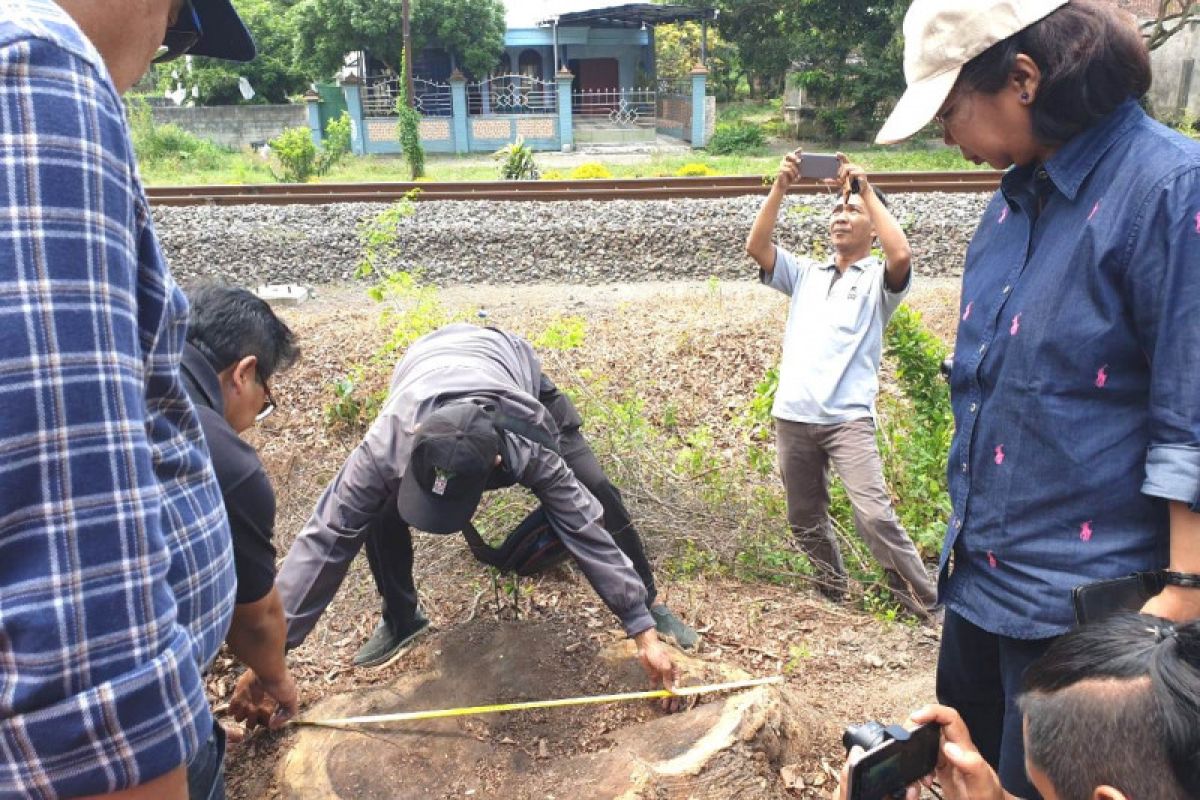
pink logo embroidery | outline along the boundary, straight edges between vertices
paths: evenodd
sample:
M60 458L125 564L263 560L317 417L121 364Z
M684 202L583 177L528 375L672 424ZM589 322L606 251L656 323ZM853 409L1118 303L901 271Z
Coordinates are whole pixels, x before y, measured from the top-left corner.
M1098 388L1104 388L1108 379L1107 364L1100 367L1097 373L1095 381L1095 386Z
M1010 328L1010 335L1013 336L1017 335L1020 329L1020 319L1023 312L1017 314L1013 319Z
M967 304L962 317L962 319L964 322L968 320L971 315L973 308L973 300Z
M987 555L989 566L993 569L997 567L997 561L996 557L991 550L987 551Z
M1088 542L1092 537L1093 533L1092 524L1092 520L1089 520L1082 523L1080 529L1079 537L1081 541Z
M1005 459L1005 455L1003 445L996 445L994 452L994 461L996 465L1002 465Z
M1195 229L1196 233L1200 234L1200 212L1197 212L1195 220L1196 224Z
M1088 222L1092 220L1098 211L1100 207L1100 202L1096 200L1096 202L1092 209L1087 218Z
M999 224L1003 224L1007 219L1009 210L1007 206L1003 208L998 221Z

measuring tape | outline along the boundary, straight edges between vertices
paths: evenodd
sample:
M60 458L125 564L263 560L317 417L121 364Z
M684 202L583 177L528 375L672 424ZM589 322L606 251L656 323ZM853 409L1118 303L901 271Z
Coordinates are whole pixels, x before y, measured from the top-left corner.
M783 675L701 686L678 688L674 690L658 690L501 704L364 716L316 720L295 719L293 725L345 729L367 724L377 724L478 715L523 710L650 699L692 696L783 683Z

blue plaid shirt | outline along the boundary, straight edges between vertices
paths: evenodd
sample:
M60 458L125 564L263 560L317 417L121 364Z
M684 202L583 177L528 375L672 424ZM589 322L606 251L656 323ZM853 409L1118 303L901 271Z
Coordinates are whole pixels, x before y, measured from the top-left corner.
M957 427L948 460L953 513L943 555L943 597L951 609L990 632L1025 639L1059 635L1073 625L1070 590L1082 583L1165 566L1169 555L1168 501L1200 502L1200 145L1149 119L1133 100L1066 144L1042 167L1010 170L986 212L968 250L952 381L952 401ZM947 578L945 568L952 553L953 569Z
M196 416L177 372L185 337L187 304L162 259L138 176L122 105L99 54L58 6L47 0L0 0L0 364L0 797L54 797L111 791L146 782L184 763L212 730L201 674L223 640L231 617L235 584L227 523Z

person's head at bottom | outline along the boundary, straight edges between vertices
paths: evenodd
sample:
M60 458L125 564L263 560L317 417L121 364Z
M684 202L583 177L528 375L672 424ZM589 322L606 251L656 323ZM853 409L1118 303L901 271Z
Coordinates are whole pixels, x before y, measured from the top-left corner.
M1026 766L1031 781L1046 800L1193 800L1200 797L1200 620L1178 625L1154 616L1125 613L1080 628L1061 637L1027 670L1019 703L1024 718ZM910 728L927 723L941 725L941 746L936 771L924 781L937 780L945 800L1007 800L997 775L978 752L957 710L933 704L914 713L905 725ZM848 760L836 798L846 798L849 769L863 754L857 749ZM913 800L920 795L914 784L906 795Z
M1122 614L1072 632L1058 641L1026 672L1020 705L1024 718L1027 773L1046 800L1184 800L1200 797L1200 622L1173 624L1156 616Z

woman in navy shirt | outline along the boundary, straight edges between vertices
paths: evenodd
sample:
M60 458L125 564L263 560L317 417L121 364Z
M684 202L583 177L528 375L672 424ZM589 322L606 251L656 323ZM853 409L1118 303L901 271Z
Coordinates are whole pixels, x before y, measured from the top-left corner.
M984 757L998 769L1006 790L1023 797L1038 797L1024 773L1021 717L1015 703L1023 669L1074 624L1070 591L1078 585L1148 569L1200 573L1200 299L1200 145L1149 118L1137 103L1151 85L1148 52L1131 20L1096 0L988 0L979 3L915 0L905 20L907 90L877 139L885 144L909 137L934 119L968 160L1008 171L982 219L967 252L952 382L956 432L948 459L952 510L940 571L940 599L948 607L938 668L938 699L960 711ZM1172 584L1142 610L1179 621L1200 616L1200 589Z

